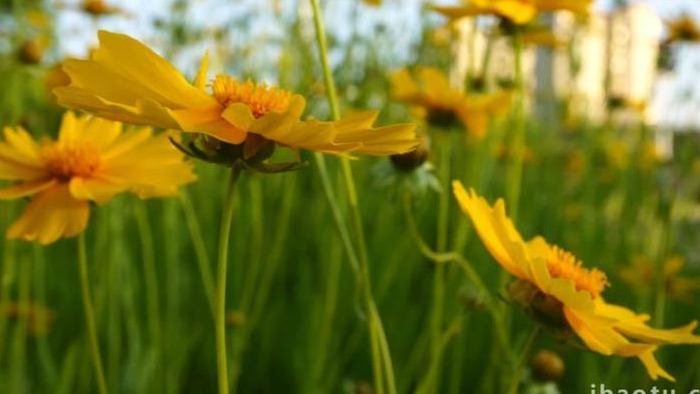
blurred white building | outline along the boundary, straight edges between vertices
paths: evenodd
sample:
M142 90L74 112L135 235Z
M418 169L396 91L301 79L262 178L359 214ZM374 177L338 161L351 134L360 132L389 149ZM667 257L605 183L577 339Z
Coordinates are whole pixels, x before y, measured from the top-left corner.
M593 14L585 24L577 23L573 16L567 13L560 13L548 17L541 22L548 25L563 42L572 42L572 46L526 48L523 57L524 79L532 96L544 100L534 100L538 105L537 111L546 116L553 111L554 101L548 98L562 98L571 100L574 109L593 121L605 119L607 100L612 97L639 104L646 103L651 100L656 75L658 48L663 30L662 21L653 9L642 3L636 3L629 6L617 9L608 14ZM458 47L457 76L467 75L467 69L474 75L481 75L481 65L479 61L484 55L487 40L482 33L473 33L473 24L464 22L461 26L462 39ZM513 54L510 42L503 38L494 43L489 69L491 80L513 79L514 66ZM478 61L469 60L470 51ZM644 120L648 120L648 111L643 111Z

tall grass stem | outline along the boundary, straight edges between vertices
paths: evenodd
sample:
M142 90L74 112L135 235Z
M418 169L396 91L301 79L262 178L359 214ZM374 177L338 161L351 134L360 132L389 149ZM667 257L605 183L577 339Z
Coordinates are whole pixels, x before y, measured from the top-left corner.
M108 393L99 343L91 294L89 285L90 285L88 273L85 234L83 231L78 237L77 241L78 251L78 264L81 288L81 293L84 310L86 327L88 332L89 345L94 371L98 386L98 390L100 394L106 394Z
M359 260L359 279L364 301L371 346L373 370L375 381L375 387L378 394L384 393L385 386L388 394L396 394L396 388L393 367L388 344L380 316L376 308L376 304L372 294L366 243L361 215L358 204L358 199L350 163L348 157L341 157L341 167L351 212L353 227L357 244ZM322 67L329 105L334 120L340 120L340 109L335 84L329 63L326 36L321 12L318 0L310 0L312 10L320 61ZM382 376L385 376L386 382L383 382Z
M216 345L218 388L219 394L228 394L229 390L226 339L226 291L228 260L228 255L230 232L233 219L233 215L235 198L235 189L236 183L240 175L241 169L238 165L234 164L231 170L230 177L223 205L223 211L220 224L217 270L217 281L215 305L216 305L215 316L215 327Z

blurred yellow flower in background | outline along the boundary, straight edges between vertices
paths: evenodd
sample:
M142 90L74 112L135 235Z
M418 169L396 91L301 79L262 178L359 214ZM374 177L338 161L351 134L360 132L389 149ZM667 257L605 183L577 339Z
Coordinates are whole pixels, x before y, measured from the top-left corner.
M103 0L84 0L81 7L84 12L89 14L93 16L103 16L124 13L122 9L109 4Z
M44 305L32 302L12 302L7 305L2 313L5 317L12 320L23 321L27 330L28 334L35 336L39 336L47 334L51 327L55 319L55 312Z
M75 236L86 228L89 215L89 202L104 203L117 194L129 191L143 198L175 195L180 186L195 180L191 165L183 160L183 155L171 145L168 134L154 135L149 128L141 128L132 132L123 132L121 123L86 116L78 117L69 111L64 115L57 141L35 141L29 133L21 128L4 128L4 141L0 141L0 179L19 183L0 189L0 199L8 200L34 196L22 214L6 232L9 239L21 239L47 244L63 237Z
M531 22L539 13L557 11L569 11L582 16L586 16L590 13L590 9L592 5L592 0L463 0L461 5L453 6L439 6L433 5L431 8L452 20L468 17L472 17L482 15L495 15L506 19L516 24L525 24Z
M667 34L666 42L696 42L700 41L700 28L693 17L688 14L682 14L675 18L666 22Z
M503 200L499 200L492 206L472 190L468 193L458 180L453 185L455 195L462 210L469 216L483 244L497 262L507 271L519 279L510 286L511 297L549 327L573 331L589 349L604 355L615 355L625 357L637 357L644 365L652 380L661 377L674 382L673 377L659 365L654 355L659 346L665 344L700 344L700 337L692 333L696 326L697 321L676 329L655 329L644 323L651 318L647 315L639 315L624 307L607 303L601 295L609 284L604 273L597 269L587 269L573 254L548 243L540 236L526 242L506 215Z
M363 3L367 5L374 6L379 6L382 4L382 0L362 0Z
M408 152L416 145L415 125L403 124L376 128L372 126L378 114L374 111L359 112L337 122L305 121L300 120L306 103L302 96L274 87L236 79L226 75L219 75L212 81L210 94L206 89L208 62L206 55L193 85L189 83L182 74L163 58L138 41L126 35L99 31L100 44L88 60L71 59L64 62L64 69L71 79L70 86L58 88L54 91L60 104L69 108L85 110L102 117L125 122L206 134L218 140L232 144L242 144L249 135L278 143L288 147L332 153L353 152L374 155L382 155Z
M683 277L681 273L685 265L683 257L675 255L664 260L661 271L664 288L668 297L675 300L688 303L692 303L694 299L694 295L700 288L700 277ZM631 264L620 269L619 275L622 280L634 289L647 290L653 289L657 275L657 269L651 261L643 256L639 256L633 260Z
M415 73L415 78L408 69L402 69L391 74L392 97L397 100L413 106L426 120L431 125L441 127L449 127L459 122L466 126L467 132L470 136L481 138L487 133L489 119L504 115L509 111L512 99L512 92L504 91L486 94L467 94L451 87L447 78L440 70L430 67L419 67Z

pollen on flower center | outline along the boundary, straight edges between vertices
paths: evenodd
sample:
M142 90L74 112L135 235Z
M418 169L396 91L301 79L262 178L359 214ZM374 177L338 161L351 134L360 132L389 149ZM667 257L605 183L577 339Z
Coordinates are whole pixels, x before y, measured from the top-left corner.
M60 180L65 181L69 180L73 177L82 177L92 175L98 168L100 164L100 158L96 148L88 143L80 146L57 146L59 145L45 147L42 153L49 171L52 175Z
M292 93L275 87L264 85L259 85L249 80L242 82L226 75L219 75L214 80L212 86L214 97L224 106L234 103L241 103L247 105L255 118L259 118L269 112L284 112L289 106Z
M548 271L552 277L572 280L577 290L582 291L587 291L595 298L599 297L605 288L609 283L605 274L601 271L597 269L586 269L582 264L575 256L568 252L552 245L550 257L547 262Z

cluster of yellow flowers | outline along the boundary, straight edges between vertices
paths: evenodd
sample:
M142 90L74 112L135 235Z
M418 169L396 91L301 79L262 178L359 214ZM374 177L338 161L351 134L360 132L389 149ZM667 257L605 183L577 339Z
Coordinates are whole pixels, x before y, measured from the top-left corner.
M87 227L91 201L101 205L119 193L130 192L142 198L174 196L180 187L196 180L192 165L178 148L202 159L255 169L258 161L267 160L276 146L333 154L398 155L413 151L420 144L412 123L375 127L376 111L357 112L335 122L303 118L306 101L301 95L275 87L222 75L208 79L208 58L204 56L194 82L188 81L172 64L140 42L126 35L99 31L99 45L86 60L65 60L53 91L60 106L87 112L90 116L65 112L57 140L36 140L24 129L7 127L0 145L0 179L15 183L0 190L0 200L33 197L23 213L7 231L7 236L46 244L81 233ZM548 329L574 334L590 349L601 354L639 358L652 378L674 379L658 363L654 354L661 344L700 343L700 336L692 334L697 322L675 329L656 329L645 324L650 317L607 302L602 295L609 283L603 271L586 268L570 253L538 237L526 242L506 215L502 200L493 205L455 180L453 192L461 208L471 220L483 244L498 263L517 279L510 287L511 296ZM400 69L391 76L393 98L408 104L431 125L445 127L462 124L472 138L482 138L486 133L489 119L507 114L513 95L508 90L487 94L466 93L451 87L446 76L436 68L422 67L415 70ZM495 15L518 25L531 22L539 12L566 10L586 16L592 0L470 0L456 7L431 7L452 19L478 15ZM102 2L90 1L84 6L97 13ZM142 126L126 131L121 122ZM151 127L168 130L154 134ZM366 1L377 6L381 1Z
M75 236L87 226L90 200L102 204L118 193L130 191L142 198L175 195L178 187L196 180L191 166L169 140L177 137L176 131L194 133L224 144L243 145L243 156L231 158L231 163L248 159L264 146L275 145L335 154L352 153L372 155L386 155L406 153L418 145L412 124L374 127L377 111L358 112L336 122L301 120L305 105L303 96L272 87L219 74L211 84L211 92L207 91L207 59L205 55L194 83L190 83L171 64L137 40L125 35L103 31L99 33L100 44L87 60L70 59L63 63L65 76L54 90L59 104L69 108L86 111L96 116L65 114L57 141L34 141L30 134L20 128L7 128L4 133L5 140L0 145L0 179L19 182L15 185L0 190L0 198L13 199L36 195L23 214L8 231L8 238L20 238L47 244L60 238ZM148 126L131 132L123 132L121 122ZM172 131L155 135L149 126Z

